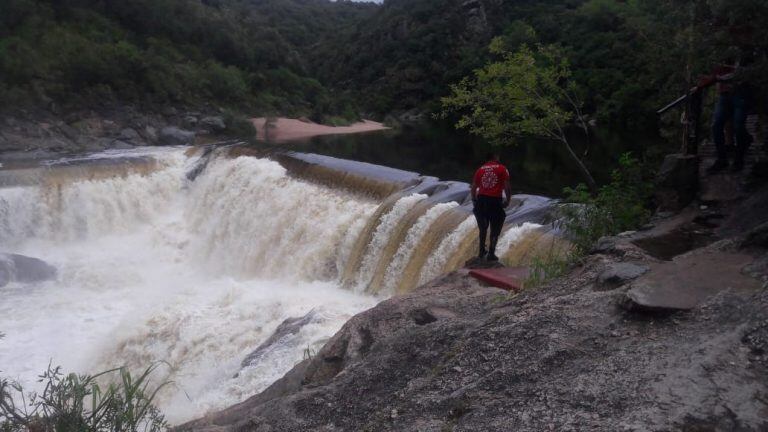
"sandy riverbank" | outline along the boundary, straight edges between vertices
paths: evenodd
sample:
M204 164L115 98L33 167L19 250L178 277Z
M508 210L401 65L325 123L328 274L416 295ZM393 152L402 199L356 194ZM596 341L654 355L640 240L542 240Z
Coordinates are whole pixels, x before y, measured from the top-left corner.
M304 120L284 118L254 118L253 123L257 130L257 139L272 142L282 142L307 139L316 136L338 134L347 134L369 132L390 129L381 123L368 120L361 121L348 126L335 127L318 124L310 121Z

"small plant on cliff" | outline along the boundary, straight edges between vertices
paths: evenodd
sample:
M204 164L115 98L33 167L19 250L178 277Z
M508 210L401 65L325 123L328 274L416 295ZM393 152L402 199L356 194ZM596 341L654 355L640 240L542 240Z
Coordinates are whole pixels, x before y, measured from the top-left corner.
M114 369L94 375L63 374L59 367L51 367L39 377L45 385L43 392L26 394L20 384L0 378L0 432L147 432L158 432L168 429L163 416L153 404L156 395L168 382L150 389L149 377L156 368L154 364L136 378L125 368ZM99 381L113 378L113 382L103 388Z
M527 137L542 138L563 145L579 169L590 188L595 189L596 184L590 172L573 148L566 134L567 129L574 125L586 133L588 129L581 109L582 105L576 96L576 87L572 79L569 62L558 47L540 45L535 50L524 45L515 52L508 52L502 38L495 38L490 46L491 53L501 57L500 61L490 63L474 72L474 76L465 78L458 84L451 86L451 95L442 99L444 111L437 116L445 117L451 112L458 112L462 114L455 127L467 129L472 133L486 139L494 145L510 145L520 138Z
M629 153L625 153L620 157L619 166L612 174L611 182L603 186L593 195L584 184L565 189L565 204L561 208L563 226L574 246L574 253L579 256L589 252L597 240L601 237L635 229L647 222L651 214L647 207L652 190L652 184L648 180L646 171L640 162Z

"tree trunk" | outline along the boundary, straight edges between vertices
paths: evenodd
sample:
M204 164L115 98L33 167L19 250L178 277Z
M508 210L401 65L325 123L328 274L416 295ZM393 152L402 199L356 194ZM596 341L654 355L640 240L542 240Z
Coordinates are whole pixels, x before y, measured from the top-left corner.
M587 167L586 167L582 161L576 154L568 142L567 139L563 138L562 141L571 156L576 163L579 169L584 177L591 192L595 193L597 190L597 184Z

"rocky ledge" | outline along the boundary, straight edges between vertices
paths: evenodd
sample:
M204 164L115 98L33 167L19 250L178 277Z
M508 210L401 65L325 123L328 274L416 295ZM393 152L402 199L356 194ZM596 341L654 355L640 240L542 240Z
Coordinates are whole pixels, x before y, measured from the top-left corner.
M745 270L724 274L723 285L687 309L651 310L626 306L637 283L653 284L652 276L671 265L687 266L690 254L668 261L652 257L626 240L597 253L569 274L546 285L514 295L484 285L468 277L465 270L448 275L405 296L393 298L351 319L313 358L303 361L268 389L238 405L177 428L181 431L217 432L230 431L560 431L751 431L768 430L768 295L765 270L753 271L766 250L745 250L738 241L719 242L691 252L708 255L712 263L720 256L751 256ZM686 279L675 282L660 277L655 283L686 283Z
M129 149L137 146L156 145L188 145L216 141L219 136L232 135L232 125L227 124L223 110L207 107L200 109L178 109L173 106L155 110L143 110L127 105L117 105L98 109L84 110L74 109L66 112L41 110L25 110L19 109L0 113L0 151L5 159L37 157L75 152L88 152L112 149Z

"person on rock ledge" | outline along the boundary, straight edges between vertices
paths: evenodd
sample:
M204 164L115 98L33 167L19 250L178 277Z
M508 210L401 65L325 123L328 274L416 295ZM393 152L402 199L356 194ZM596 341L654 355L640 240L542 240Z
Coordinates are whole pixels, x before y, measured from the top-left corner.
M511 197L511 185L509 179L509 173L506 167L500 163L498 154L491 153L487 155L486 162L475 173L471 187L471 196L474 207L473 212L478 225L480 242L479 253L479 258L485 258L489 261L498 261L495 251L506 215L505 208L509 205ZM486 250L486 237L490 226L490 239L489 248Z

